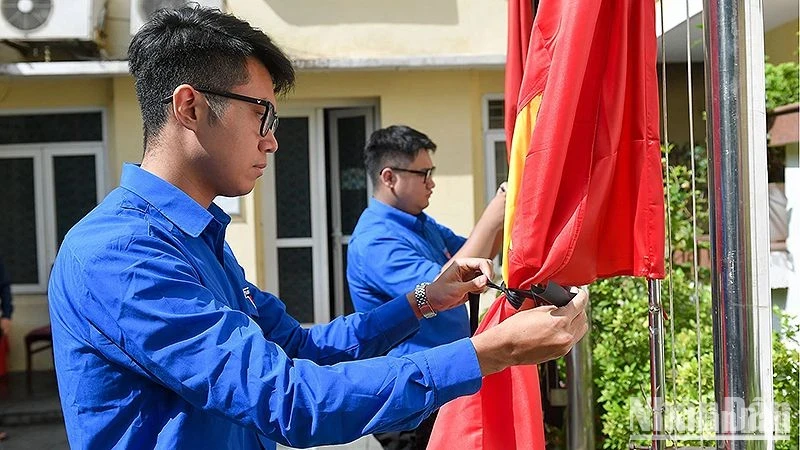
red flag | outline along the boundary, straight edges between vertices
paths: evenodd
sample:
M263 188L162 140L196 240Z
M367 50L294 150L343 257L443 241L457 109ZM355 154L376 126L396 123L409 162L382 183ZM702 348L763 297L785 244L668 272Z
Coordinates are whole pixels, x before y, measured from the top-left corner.
M519 449L532 450L544 449L545 444L537 365L515 366L484 378L480 391L470 396L458 398L443 406L439 411L427 450L450 450L454 448L466 449L507 450ZM514 314L516 311L502 294L490 307L478 328L476 334L494 326Z
M517 99L521 88L528 48L530 42L533 17L532 2L528 0L509 0L508 5L507 57L505 73L504 114L507 146L510 150L518 107Z
M635 0L584 0L579 7L571 0L542 1L533 28L520 93L510 156L509 194L506 213L507 256L505 263L507 285L522 288L549 280L568 285L585 285L600 277L627 275L664 278L664 210L659 135L654 2Z
M506 115L506 131L513 136L509 153L509 180L506 203L504 255L504 278L510 287L523 288L550 280L567 285L585 285L600 277L628 275L664 278L664 211L658 119L656 68L655 3L638 0L546 0L540 3L526 49L516 44L524 18L515 16L530 0L509 1L509 44L506 109L516 116ZM544 449L538 379L535 368L529 366L507 370L484 378L480 393L454 400L440 410L428 449L449 449L456 438L461 448L491 450ZM494 325L514 313L502 296L489 309L479 331ZM520 76L516 63L524 60L524 73ZM517 95L512 108L507 95ZM520 80L519 89L514 89L515 80Z

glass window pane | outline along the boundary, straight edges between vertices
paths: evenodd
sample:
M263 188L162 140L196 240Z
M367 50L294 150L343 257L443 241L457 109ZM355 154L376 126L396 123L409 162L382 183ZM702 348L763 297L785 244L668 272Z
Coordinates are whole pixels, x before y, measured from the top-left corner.
M34 164L33 158L27 157L19 158L0 158L0 179L3 185L0 197L0 210L6 219L2 221L3 225L0 229L0 253L4 260L11 282L15 284L39 284L38 268L35 207Z
M502 182L506 181L508 177L508 165L506 147L506 143L504 139L499 141L495 141L494 145L495 151L495 181L496 179L495 187L499 187Z
M311 237L310 199L309 150L309 123L308 118L281 118L277 134L280 150L275 154L277 234L277 238Z
M337 119L339 166L341 206L341 230L344 235L351 235L359 217L367 205L367 181L365 168L363 160L363 150L366 143L366 125L364 116Z
M504 129L504 100L488 100L488 125L489 129Z
M90 141L103 141L101 112L85 112L83 113L35 114L23 115L0 115L0 142L7 144L31 143Z
M96 188L95 155L81 155L79 156L57 156L53 157L54 191L56 218L56 244L58 249L68 230L92 209L96 206L97 193Z
M312 248L278 248L278 272L280 295L281 300L285 303L289 314L302 323L314 323L313 283Z

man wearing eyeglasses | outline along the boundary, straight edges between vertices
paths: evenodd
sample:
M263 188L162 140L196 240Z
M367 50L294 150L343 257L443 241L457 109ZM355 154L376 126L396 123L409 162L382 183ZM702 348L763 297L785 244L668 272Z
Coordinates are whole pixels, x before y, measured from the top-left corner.
M125 164L119 186L67 233L52 269L48 293L56 370L67 435L72 449L276 449L276 442L295 447L345 443L369 433L413 427L446 401L478 391L482 376L514 364L531 363L564 355L585 329L585 314L577 307L554 314L527 314L494 332L404 357L377 357L417 330L427 307L442 312L463 304L466 293L483 289L492 270L489 259L459 259L432 284L405 293L367 314L359 313L306 329L290 316L281 300L250 283L224 237L231 218L211 201L217 196L247 195L264 172L268 155L278 150L276 93L286 93L296 78L290 59L262 32L234 16L196 6L160 11L132 38L128 57L144 122L145 151L141 165ZM522 341L513 337L527 330Z
M505 201L504 185L492 199L467 240L424 213L434 189L434 167L431 156L437 146L427 135L407 126L395 125L373 132L365 147L365 166L374 186L373 197L359 219L348 245L347 279L352 300L356 311L367 312L379 307L402 293L432 281L457 257L473 257L490 258L497 254L501 244ZM436 311L434 307L426 309L419 331L391 350L388 355L401 356L456 341L470 335L467 307L461 306L447 311ZM386 450L426 449L435 416L431 416L415 430L375 434ZM450 202L468 202L467 198L452 198Z

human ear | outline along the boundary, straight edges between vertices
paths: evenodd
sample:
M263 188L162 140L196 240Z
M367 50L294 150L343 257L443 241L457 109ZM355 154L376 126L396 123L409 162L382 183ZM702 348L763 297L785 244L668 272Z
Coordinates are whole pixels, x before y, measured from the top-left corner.
M189 84L184 84L177 87L173 94L173 103L172 101L173 114L178 122L184 127L193 131L197 131L200 116L206 114L209 108L204 98L193 88Z
M383 185L392 190L394 186L394 175L392 169L388 168L384 168L380 174L380 180Z

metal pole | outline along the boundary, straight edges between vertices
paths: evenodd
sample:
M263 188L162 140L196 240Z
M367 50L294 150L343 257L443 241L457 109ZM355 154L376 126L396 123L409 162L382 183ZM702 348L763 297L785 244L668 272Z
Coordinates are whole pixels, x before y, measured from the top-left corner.
M649 317L650 370L651 388L651 406L653 414L652 427L653 440L651 450L664 450L665 446L664 414L665 382L664 331L664 316L660 290L661 284L660 280L648 279Z
M765 426L754 434L772 434L771 349L770 295L768 283L768 218L766 184L766 118L764 102L763 32L760 0L704 0L704 31L706 39L706 90L707 132L709 151L709 188L712 254L712 276L715 390L718 412L717 447L724 449L772 449L772 439L742 440L742 436L753 431L746 428L747 410L759 397L762 401L760 413Z
M566 356L567 368L568 414L567 439L567 448L571 450L595 450L594 431L594 406L591 347L591 336L590 329ZM587 305L587 319L591 324L591 306Z

